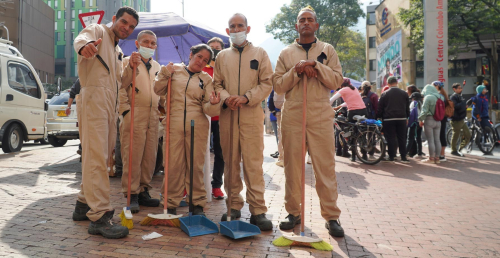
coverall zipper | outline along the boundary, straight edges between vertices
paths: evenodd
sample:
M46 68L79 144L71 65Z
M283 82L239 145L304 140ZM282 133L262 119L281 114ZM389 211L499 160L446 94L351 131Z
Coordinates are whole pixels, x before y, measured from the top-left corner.
M242 53L244 49L245 48L237 48L239 52L239 65L238 82L238 96L240 96L240 87L241 65L241 59ZM238 106L238 128L240 125L240 109Z

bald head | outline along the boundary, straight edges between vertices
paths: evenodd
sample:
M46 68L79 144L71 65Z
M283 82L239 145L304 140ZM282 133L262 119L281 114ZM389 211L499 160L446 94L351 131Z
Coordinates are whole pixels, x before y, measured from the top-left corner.
M237 17L241 18L244 22L244 25L247 26L248 26L248 24L246 16L240 13L237 13L235 14L230 18L228 22L228 25L230 28L234 18Z

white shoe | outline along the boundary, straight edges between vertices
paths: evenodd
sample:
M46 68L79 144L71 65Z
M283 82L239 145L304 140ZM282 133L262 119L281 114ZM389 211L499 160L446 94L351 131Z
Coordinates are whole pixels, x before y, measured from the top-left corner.
M308 155L307 164L312 164L311 157L309 156Z

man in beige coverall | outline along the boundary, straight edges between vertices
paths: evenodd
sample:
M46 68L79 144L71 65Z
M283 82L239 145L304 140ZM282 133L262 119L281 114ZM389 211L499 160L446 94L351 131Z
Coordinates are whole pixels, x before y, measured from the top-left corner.
M122 86L121 82L123 77L132 76L132 67L137 67L141 56L137 53L132 54L129 66L123 70L122 64L123 54L118 44L119 39L125 39L131 34L138 23L139 18L135 10L129 7L121 7L112 19L113 23L110 28L104 25L95 24L87 27L75 38L74 48L78 55L78 72L82 87L81 88L81 138L83 150L82 161L82 181L81 188L73 215L75 221L90 219L89 234L100 234L107 238L120 238L128 235L128 228L111 223L114 211L110 203L110 187L107 169L108 156L115 143L116 133L116 125L118 102L118 91ZM122 76L122 72L128 76Z
M159 200L150 198L149 190L152 188L150 184L155 169L158 143L158 124L160 113L158 109L159 97L154 91L154 82L157 74L160 70L160 64L151 58L157 46L157 37L151 30L144 30L139 33L135 44L141 56L141 61L138 66L138 73L136 76L136 84L133 145L132 164L131 197L130 209L133 214L139 212L139 205L150 207L159 207ZM130 133L132 86L128 78L122 78L122 83L126 86L119 91L119 113L122 117L120 127L120 133L121 151L123 164L122 189L123 193L127 194L128 186ZM122 63L125 70L130 59L128 56Z
M272 92L272 68L268 55L262 48L254 46L245 39L250 30L245 16L241 14L234 14L229 21L229 28L225 30L231 38L231 47L220 52L215 63L214 76L215 91L220 94L221 100L224 104L219 118L220 122L221 143L225 165L224 182L225 190L227 194L231 185L232 200L226 200L231 202L231 219L241 218L240 211L244 204L243 198L240 194L243 188L240 173L240 162L243 158L243 168L245 183L247 187L246 200L249 204L251 216L250 223L256 225L262 230L271 230L273 226L271 221L266 218L267 209L264 198L265 185L262 168L264 143L263 138L263 131L264 114L261 107L261 102ZM230 160L230 133L234 134L232 160ZM231 116L233 116L233 132L230 131ZM232 182L229 182L228 173L232 173ZM227 213L222 216L222 221L227 220ZM228 171L231 161L232 171Z
M279 94L286 94L281 123L282 127L283 145L285 154L284 163L286 181L285 186L285 207L289 215L280 224L280 228L285 230L292 229L295 225L300 223L301 201L301 164L305 158L302 154L302 142L296 138L302 134L303 78L307 79L307 108L306 143L311 157L316 180L316 189L320 200L321 212L322 217L327 221L326 226L332 236L343 237L344 232L338 221L341 212L337 205L338 192L335 172L334 133L333 125L334 113L329 103L330 91L338 88L343 80L341 66L335 49L329 44L319 41L315 36L315 32L319 27L314 10L305 7L299 13L295 27L299 34L299 39L281 51L273 77L274 91Z

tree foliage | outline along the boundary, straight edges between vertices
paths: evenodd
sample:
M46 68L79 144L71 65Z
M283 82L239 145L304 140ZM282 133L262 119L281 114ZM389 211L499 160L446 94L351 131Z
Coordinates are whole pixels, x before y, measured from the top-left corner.
M336 48L344 72L344 76L350 76L354 79L359 79L364 76L365 58L365 38L363 34L350 30L349 27L355 26L364 13L357 0L292 0L291 5L283 5L280 12L272 19L270 24L266 26L266 32L273 34L274 38L279 40L286 44L291 44L298 36L295 26L298 13L303 8L309 5L315 10L320 27L316 34L321 41L329 43Z

